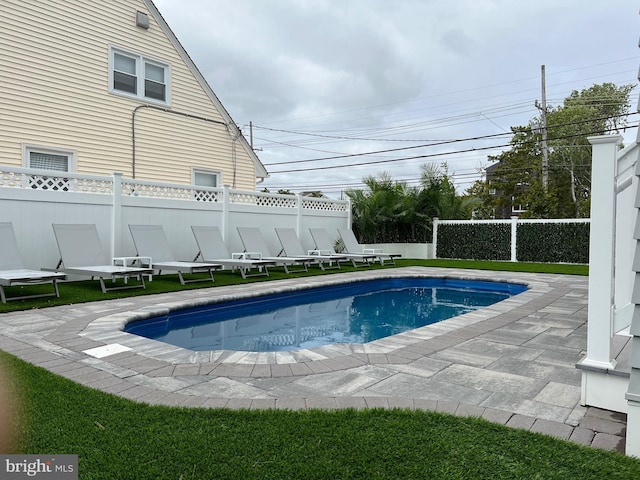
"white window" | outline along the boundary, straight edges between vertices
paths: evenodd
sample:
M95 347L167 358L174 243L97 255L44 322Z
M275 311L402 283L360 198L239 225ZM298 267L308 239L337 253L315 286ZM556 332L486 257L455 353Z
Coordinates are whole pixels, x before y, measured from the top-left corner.
M194 168L192 172L192 184L196 186L214 187L218 187L220 184L220 172L210 170L196 169Z
M76 168L76 156L75 151L71 150L31 145L23 145L23 164L25 168L69 172L74 172Z
M170 104L170 66L166 63L124 50L112 47L110 51L110 81L109 92L164 104Z
M519 204L520 203L515 203L515 197L513 196L511 197L512 203L512 207L511 209L512 213L522 213L527 211L527 205Z

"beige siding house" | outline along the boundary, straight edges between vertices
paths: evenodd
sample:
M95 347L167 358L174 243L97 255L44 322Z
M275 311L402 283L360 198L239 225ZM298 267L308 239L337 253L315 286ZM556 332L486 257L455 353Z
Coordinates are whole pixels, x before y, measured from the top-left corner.
M20 167L52 169L99 175L121 172L126 177L148 180L212 186L228 185L241 190L255 190L257 181L267 176L267 172L219 100L150 0L114 0L104 1L74 0L1 0L0 8L0 164Z

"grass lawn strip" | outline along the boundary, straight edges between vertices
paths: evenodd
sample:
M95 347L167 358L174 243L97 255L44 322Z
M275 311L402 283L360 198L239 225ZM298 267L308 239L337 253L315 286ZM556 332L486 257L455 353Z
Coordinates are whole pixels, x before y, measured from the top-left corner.
M476 418L462 418L436 412L372 409L366 410L309 411L197 409L149 406L87 388L5 354L0 354L0 359L13 373L12 380L22 399L23 417L17 449L20 453L79 454L80 479L202 479L367 478L461 478L630 479L640 475L640 461L620 454L582 446L543 435L495 424Z

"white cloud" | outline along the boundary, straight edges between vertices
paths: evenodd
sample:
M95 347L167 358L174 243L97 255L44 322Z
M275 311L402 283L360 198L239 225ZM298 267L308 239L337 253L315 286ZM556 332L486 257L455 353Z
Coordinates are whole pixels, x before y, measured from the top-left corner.
M552 104L559 104L571 91L604 82L634 83L640 58L637 46L637 7L627 0L590 1L576 0L523 2L510 0L286 0L180 0L155 0L156 5L238 124L255 123L254 144L263 148L259 155L273 176L264 184L297 190L316 190L315 185L330 185L322 189L339 192L342 185L358 183L364 176L387 170L396 178L418 178L422 162L447 160L451 172L473 172L492 150L368 166L279 174L273 172L292 169L297 165L268 166L274 163L332 156L329 152L354 153L411 145L374 139L401 140L459 139L498 133L528 122L536 113L533 102L540 97L540 65L547 65L547 97ZM362 161L443 152L444 146L357 158ZM309 137L265 130L260 127L309 132L336 137L362 136L371 140L358 142L318 137ZM477 141L447 146L453 151L499 144ZM328 162L300 163L298 168L332 164ZM473 177L458 175L459 185ZM357 161L338 159L336 165Z

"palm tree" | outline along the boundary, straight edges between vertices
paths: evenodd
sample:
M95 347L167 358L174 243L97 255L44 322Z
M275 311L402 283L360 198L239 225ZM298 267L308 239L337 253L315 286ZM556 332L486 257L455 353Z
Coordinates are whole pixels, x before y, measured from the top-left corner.
M390 239L395 237L397 217L402 213L404 192L406 188L404 184L393 181L388 173L384 172L378 178L371 176L366 177L363 181L367 187L367 191L350 189L346 193L352 201L353 211L353 228L360 241L366 243L377 243L383 241L398 241Z
M394 181L386 171L377 177L369 176L363 179L366 190L349 189L346 193L352 202L353 214L353 230L361 243L404 242L408 241L422 242L431 240L432 218L437 217L444 219L470 218L472 209L478 202L472 198L464 198L457 196L454 185L448 174L446 165L424 164L422 170L421 187L409 188L405 183Z

